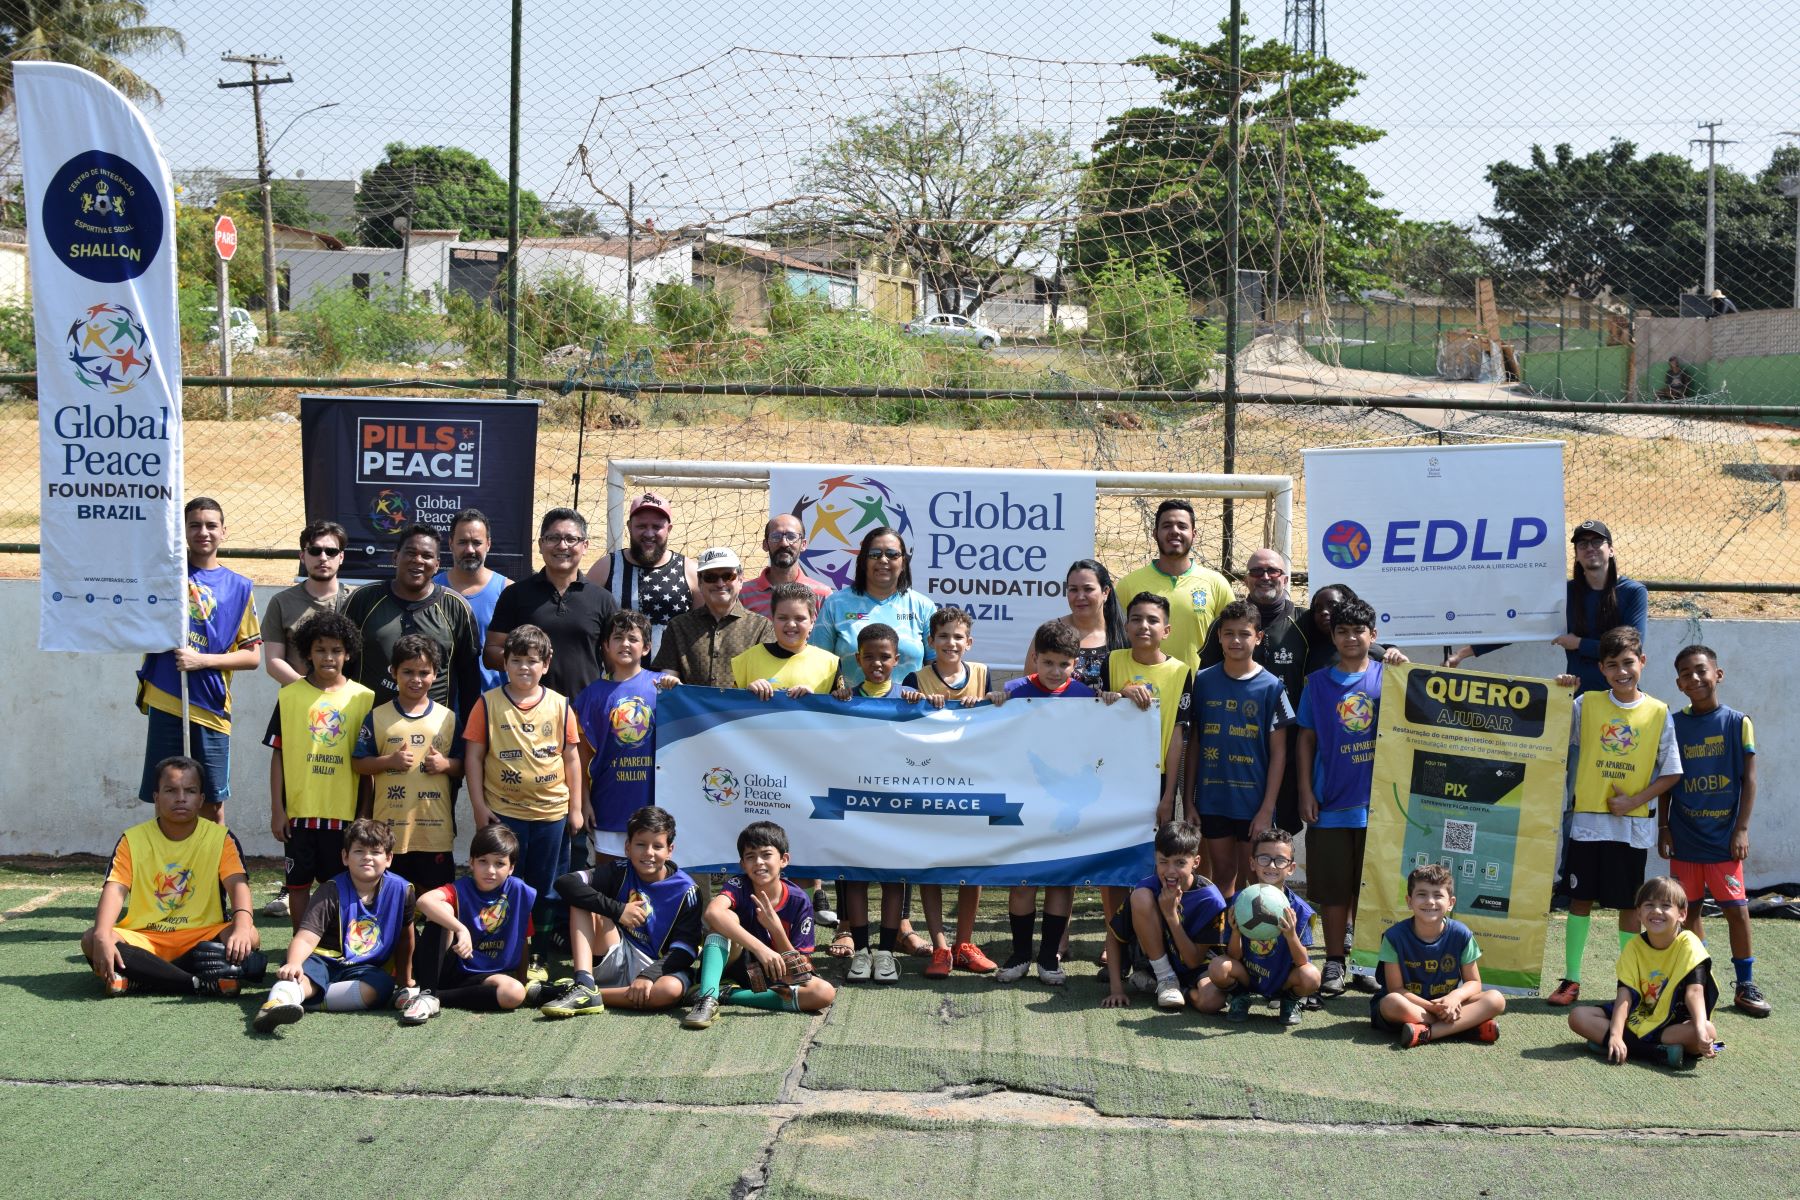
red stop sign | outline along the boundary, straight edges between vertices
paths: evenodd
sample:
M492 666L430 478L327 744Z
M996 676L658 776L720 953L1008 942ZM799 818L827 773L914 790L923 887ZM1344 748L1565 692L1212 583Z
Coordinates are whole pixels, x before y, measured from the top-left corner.
M238 233L233 219L227 215L220 215L216 221L214 235L214 245L221 260L230 261L234 255L238 244Z

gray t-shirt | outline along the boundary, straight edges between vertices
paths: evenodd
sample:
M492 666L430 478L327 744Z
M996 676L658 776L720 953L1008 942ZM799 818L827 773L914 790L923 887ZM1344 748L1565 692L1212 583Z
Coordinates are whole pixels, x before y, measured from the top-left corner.
M320 611L342 611L355 588L341 585L334 597L323 600L313 597L301 583L283 590L270 600L262 624L264 641L281 643L286 662L302 675L308 671L307 663L298 652L294 636L301 624Z

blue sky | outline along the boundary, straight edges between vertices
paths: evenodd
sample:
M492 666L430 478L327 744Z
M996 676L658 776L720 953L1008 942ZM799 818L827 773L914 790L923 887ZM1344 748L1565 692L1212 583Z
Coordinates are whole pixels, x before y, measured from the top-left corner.
M730 208L783 181L836 115L871 107L882 89L907 72L959 67L1007 94L1042 96L1082 150L1104 114L1152 94L1144 74L1117 64L1150 49L1154 30L1210 41L1225 6L1163 3L924 2L870 5L794 0L698 1L668 6L529 5L526 14L523 180L549 200L595 204L599 198L566 168L584 137L594 139L604 187L621 191L626 177L640 179L643 213L665 225ZM1370 75L1347 115L1390 132L1355 158L1390 203L1414 218L1466 220L1485 210L1490 193L1480 176L1490 161L1523 158L1534 141L1591 149L1623 136L1648 149L1687 152L1699 119L1725 120L1723 162L1754 172L1800 120L1794 65L1800 7L1763 0L1740 3L1621 0L1602 6L1531 0L1505 5L1424 3L1420 0L1326 0L1330 54ZM506 169L508 5L498 0L371 4L332 0L268 7L212 0L151 0L151 20L183 30L189 49L137 63L167 98L150 116L174 169L254 170L254 148L248 91L217 91L217 79L243 77L217 60L222 51L283 54L297 82L268 92L272 136L305 108L334 100L339 107L302 117L274 149L275 174L349 177L374 164L387 141L465 145ZM652 93L633 90L689 72L737 46L804 56L894 55L961 46L1002 54L866 61L740 57L756 70L712 69ZM1247 0L1252 36L1280 36L1279 0ZM1020 59L1080 60L1071 67Z

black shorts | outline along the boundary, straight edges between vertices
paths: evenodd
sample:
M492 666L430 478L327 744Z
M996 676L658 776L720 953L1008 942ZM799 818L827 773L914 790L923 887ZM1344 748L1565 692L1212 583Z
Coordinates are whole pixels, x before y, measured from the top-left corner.
M1307 897L1315 908L1323 906L1354 906L1357 902L1361 884L1367 828L1322 828L1315 825L1306 830L1307 876Z
M401 878L412 884L419 895L456 882L456 868L454 855L448 852L413 851L394 855L390 869Z
M1693 1020L1684 1001L1678 996L1672 1000L1668 1018L1648 1033L1641 1035L1635 1034L1627 1025L1620 1033L1627 1050L1628 1057L1639 1059L1652 1059L1660 1056L1661 1034L1671 1026ZM1610 1021L1616 1000L1600 1006Z
M1232 838L1241 843L1247 843L1250 839L1251 819L1238 819L1227 816L1199 813L1199 824L1202 837L1206 839L1219 839Z
M334 878L345 870L342 857L344 833L340 823L338 828L296 828L291 823L285 845L285 886L292 890L308 890L314 885Z
M1572 899L1591 901L1603 907L1624 910L1635 908L1637 891L1644 883L1648 851L1615 841L1580 841L1569 839L1564 848L1564 880Z

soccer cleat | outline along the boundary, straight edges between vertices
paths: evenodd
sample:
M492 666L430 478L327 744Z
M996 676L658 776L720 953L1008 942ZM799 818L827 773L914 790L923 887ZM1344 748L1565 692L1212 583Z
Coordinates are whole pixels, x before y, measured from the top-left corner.
M1733 1007L1738 1011L1754 1018L1764 1018L1770 1016L1772 1008L1758 987L1754 982L1743 982L1736 985Z
M897 967L895 953L887 950L876 950L872 957L872 982L886 984L897 983L900 977Z
M1473 1032L1475 1040L1484 1043L1493 1043L1499 1040L1499 1028L1496 1021L1491 1018L1482 1022Z
M1157 990L1157 979L1153 972L1146 966L1140 966L1133 969L1127 979L1128 988L1142 994L1154 994Z
M226 976L207 978L196 975L196 990L204 995L220 997L233 997L240 994L242 985L238 978Z
M528 967L526 974L527 982L546 982L549 978L549 973L546 964L540 959L534 958Z
M940 979L949 977L955 965L954 952L948 947L935 947L932 952L929 963L922 973L927 978Z
M1159 1008L1173 1010L1184 1008L1186 1003L1185 997L1179 982L1174 976L1156 981L1155 1002Z
M1030 958L1014 963L1010 963L999 968L994 977L997 982L1006 983L1016 982L1026 977L1030 971L1032 964Z
M854 950L850 958L850 963L846 978L847 982L869 982L873 969L873 952L866 946Z
M554 1019L562 1019L581 1015L598 1014L606 1012L598 987L578 983L573 985L561 995L540 1007L540 1011L544 1016Z
M304 1014L303 1006L298 1003L284 1002L271 998L262 1005L253 1019L253 1028L259 1032L271 1032L278 1027L299 1021Z
M1248 991L1242 991L1231 995L1228 999L1226 1014L1226 1020L1235 1023L1243 1023L1248 1021L1253 997Z
M1335 998L1344 994L1347 985L1345 965L1340 961L1328 959L1323 968L1321 985L1318 994L1325 998Z
M1067 980L1067 974L1058 964L1047 967L1040 961L1036 968L1036 977L1041 984L1052 987L1060 987L1065 985Z
M839 917L831 905L823 888L813 890L812 897L815 924L819 926L835 928L839 925Z
M549 983L540 981L533 981L526 984L526 992L522 1007L531 1008L536 1008L553 994L552 987Z
M1424 1044L1430 1040L1429 1026L1415 1023L1407 1023L1400 1026L1397 1038L1398 1044L1403 1048L1414 1048Z
M1565 1007L1573 1004L1578 1000L1580 992L1580 983L1576 981L1565 978L1560 981L1558 986L1544 1002L1550 1006Z
M1682 1046L1675 1044L1660 1044L1657 1048L1654 1058L1670 1068L1679 1068L1684 1065L1685 1055Z
M437 997L429 992L420 992L404 1007L399 1018L400 1023L407 1025L421 1025L440 1012L441 1004Z
M111 978L102 981L103 994L108 997L125 995L130 989L130 982L123 974L116 974Z
M289 902L285 888L282 888L269 900L261 910L261 914L268 917L287 917L289 913Z
M1283 996L1279 1002L1279 1020L1282 1025L1292 1027L1301 1024L1304 1005L1299 999L1289 996Z
M969 942L957 943L953 950L955 969L982 974L996 971L996 964L976 945Z
M718 997L709 993L700 995L696 1002L682 1018L681 1023L683 1028L693 1030L703 1030L709 1028L718 1016L720 1008L720 1001Z

